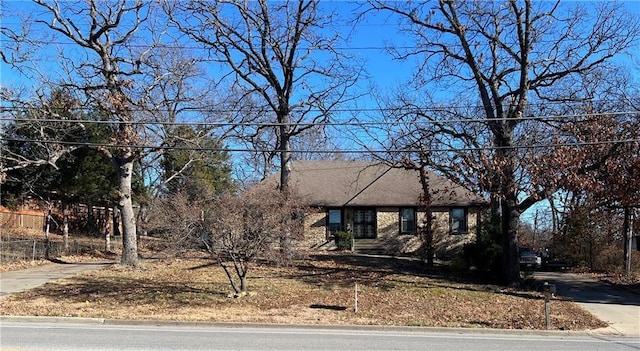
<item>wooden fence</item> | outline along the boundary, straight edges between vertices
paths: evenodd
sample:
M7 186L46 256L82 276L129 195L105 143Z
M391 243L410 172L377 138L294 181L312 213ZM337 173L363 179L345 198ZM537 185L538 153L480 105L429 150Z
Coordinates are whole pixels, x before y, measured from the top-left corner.
M45 228L45 214L41 212L24 210L20 211L12 211L4 208L0 208L0 224L3 228L12 229L42 230Z

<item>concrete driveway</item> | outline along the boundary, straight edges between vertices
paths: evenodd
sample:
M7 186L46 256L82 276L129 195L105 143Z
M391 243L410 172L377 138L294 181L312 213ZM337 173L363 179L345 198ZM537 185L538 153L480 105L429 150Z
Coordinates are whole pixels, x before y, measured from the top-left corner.
M551 272L536 272L534 276L536 280L556 285L557 291L556 295L570 299L609 325L610 326L595 331L599 333L636 337L640 337L640 292L636 294L623 290L604 282L599 281L586 275L569 273Z
M34 288L44 284L48 282L86 272L103 268L113 264L113 262L92 262L88 263L54 263L36 267L21 270L6 272L0 274L0 297Z

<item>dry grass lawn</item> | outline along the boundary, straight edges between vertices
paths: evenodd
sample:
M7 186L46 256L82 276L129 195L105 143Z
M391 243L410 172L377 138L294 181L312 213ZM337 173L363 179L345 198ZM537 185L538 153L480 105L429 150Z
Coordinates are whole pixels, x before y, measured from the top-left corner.
M450 276L444 270L426 270L413 261L358 257L347 255L314 255L289 267L259 265L251 267L248 283L251 294L242 298L229 298L230 287L222 270L203 258L146 260L137 268L117 266L48 284L33 290L0 299L0 315L17 315L97 317L116 319L313 324L344 324L461 327L477 328L544 329L544 302L540 293L533 291L521 291L475 282L470 278L461 279ZM567 301L553 300L551 304L551 320L553 329L582 330L606 326L577 305ZM354 310L356 281L358 285L358 312Z

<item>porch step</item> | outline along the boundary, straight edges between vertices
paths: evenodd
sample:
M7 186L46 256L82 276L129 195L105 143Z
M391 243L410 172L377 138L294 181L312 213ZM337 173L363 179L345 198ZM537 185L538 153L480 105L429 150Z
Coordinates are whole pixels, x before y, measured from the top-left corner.
M354 252L360 254L377 255L381 255L388 254L388 250L384 245L384 243L376 239L355 239Z

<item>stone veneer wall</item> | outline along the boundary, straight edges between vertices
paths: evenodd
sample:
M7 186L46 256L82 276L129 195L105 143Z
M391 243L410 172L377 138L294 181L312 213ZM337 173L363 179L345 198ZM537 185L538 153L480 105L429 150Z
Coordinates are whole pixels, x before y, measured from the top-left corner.
M466 233L454 234L450 233L449 222L449 211L447 210L434 211L436 218L434 225L435 229L435 239L436 257L444 258L448 258L461 251L464 245L473 241L477 238L479 208L468 208L467 221L468 230Z
M451 234L449 231L449 208L440 208L433 211L435 217L434 228L436 251L436 255L442 257L447 257L460 251L465 244L475 240L478 226L478 209L468 208L468 232L463 234ZM399 208L377 208L378 241L391 253L396 253L403 254L416 252L420 246L420 241L416 234L399 234L400 227L399 218ZM417 224L420 224L424 217L424 213L418 213Z
M475 240L479 222L479 208L468 208L468 234L449 234L449 208L436 208L433 212L436 219L434 224L436 245L436 256L445 258L460 251L465 244ZM389 253L398 254L413 253L420 247L420 242L416 234L399 235L399 208L390 207L376 208L377 216L376 220L377 226L377 240ZM319 208L311 211L305 217L304 239L300 246L306 249L318 249L324 250L336 249L333 240L327 240L326 233L326 213L324 209ZM418 213L418 225L424 217L424 213Z
M304 223L304 238L301 244L301 248L308 249L334 249L335 245L333 241L327 241L327 228L326 230L327 217L326 210L321 208L311 209L306 215Z

